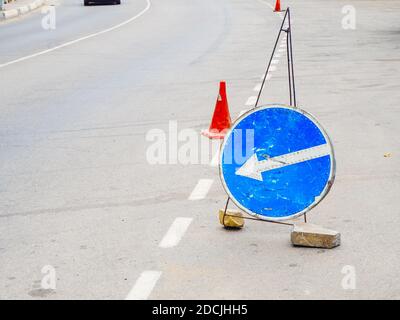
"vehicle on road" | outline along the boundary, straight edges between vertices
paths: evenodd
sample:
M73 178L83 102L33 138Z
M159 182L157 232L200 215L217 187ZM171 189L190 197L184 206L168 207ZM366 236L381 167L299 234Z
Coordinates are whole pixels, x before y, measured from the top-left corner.
M88 6L92 4L110 4L119 5L121 4L121 0L84 0L84 6Z

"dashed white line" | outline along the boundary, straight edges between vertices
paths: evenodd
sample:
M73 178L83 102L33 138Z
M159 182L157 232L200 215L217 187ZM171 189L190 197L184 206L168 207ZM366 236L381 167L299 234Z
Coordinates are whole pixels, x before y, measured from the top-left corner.
M268 80L272 78L272 74L269 72L267 75L266 80ZM265 75L264 73L260 78L262 81L264 79ZM274 71L275 69L276 71L276 67L274 66L270 66L270 71L272 67L275 67Z
M162 272L158 271L144 271L137 280L135 284L129 293L126 298L126 300L145 300L149 297L157 282L161 276Z
M257 100L257 97L256 96L252 96L250 97L249 97L245 104L246 106L250 106L254 105Z
M210 166L214 167L218 166L219 162L220 150L218 149L214 155L210 163Z
M192 221L193 221L193 218L178 217L174 221L165 235L159 245L159 247L164 248L170 248L176 246L180 241L184 235Z
M220 149L221 145L221 141L217 140L214 140L211 142L212 152L211 154L212 156L211 160L209 164L210 166L214 167L218 166L219 162Z
M70 41L66 42L62 44L46 50L42 51L23 57L1 64L0 63L0 68L1 68L20 62L36 57L42 55L46 54L51 52L80 42L117 29L135 20L141 16L150 9L151 5L150 0L146 0L147 5L141 12L125 21L114 26L92 34Z
M192 201L204 199L207 195L214 181L213 179L200 179L190 195L188 199Z
M263 83L260 83L256 85L253 89L253 91L257 91L256 92L260 91L262 84Z
M279 62L279 60L277 59L273 59L271 62L271 64L278 64Z

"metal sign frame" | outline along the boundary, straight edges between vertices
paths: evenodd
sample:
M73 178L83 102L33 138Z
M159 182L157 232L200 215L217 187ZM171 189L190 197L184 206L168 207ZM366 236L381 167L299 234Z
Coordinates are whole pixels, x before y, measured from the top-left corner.
M296 93L295 83L294 68L293 49L292 40L292 35L291 18L290 9L289 7L285 10L285 14L276 39L263 79L254 107L255 108L257 107L263 90L264 88L267 77L277 46L282 33L284 31L287 35L286 39L288 76L289 91L290 105L295 107L297 106ZM288 26L285 28L286 21Z
M325 130L316 119L316 118L309 113L299 108L281 104L269 104L267 105L261 106L249 110L239 117L228 131L222 144L221 144L219 164L219 175L223 186L229 197L227 203L227 205L231 199L236 206L248 214L262 220L269 222L278 222L293 219L298 217L304 215L320 203L326 196L329 192L335 179L336 165L333 146L329 137ZM331 166L328 180L323 190L319 196L315 198L314 202L306 208L299 212L289 216L273 218L274 217L267 217L251 211L251 210L245 207L233 197L225 181L224 176L222 173L222 161L224 154L223 152L229 137L233 132L238 124L245 118L250 115L261 110L269 109L272 108L281 108L290 110L301 114L314 123L323 135L330 150L330 154ZM226 213L227 206L226 205L225 212Z
M289 96L290 106L285 106L288 108L294 109L306 115L316 123L321 131L324 135L332 151L331 161L333 171L329 181L328 181L324 195L312 206L298 214L297 216L304 215L304 222L307 222L307 212L317 205L327 194L331 188L334 182L336 166L333 148L330 140L325 131L314 117L310 114L302 110L297 108L296 91L295 85L294 66L292 36L292 30L290 9L289 7L285 10L285 14L276 39L271 55L269 59L262 83L254 107L251 111L257 108L260 100L263 89L264 89L270 67L280 38L282 33L286 33L287 37L286 40L287 64L288 74ZM256 217L243 217L244 219L255 220L261 222L266 222L287 225L293 225L293 223L279 221L277 220L265 220L265 217L260 219L257 215ZM231 199L231 195L229 195L226 202L225 207L223 221L225 226L225 216L230 216L227 212L228 206ZM235 122L241 120L249 111L240 116ZM226 189L226 186L223 181L224 189Z

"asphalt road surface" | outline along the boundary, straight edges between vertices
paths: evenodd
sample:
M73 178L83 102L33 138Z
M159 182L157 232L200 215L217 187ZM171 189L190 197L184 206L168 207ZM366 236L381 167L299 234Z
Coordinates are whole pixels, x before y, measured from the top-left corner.
M151 164L148 159L149 137L154 130L164 130L168 142L173 127L196 133L199 144L208 140L197 133L209 126L220 80L226 80L232 118L250 108L281 22L282 13L273 13L271 0L122 0L122 6L83 6L79 0L52 1L56 14L56 29L44 30L41 22L45 15L39 10L24 17L0 23L0 299L305 299L400 298L399 226L400 162L400 108L400 28L398 24L400 5L399 1L325 1L321 0L283 1L282 7L290 6L292 11L296 83L299 106L315 115L329 133L335 148L337 163L337 179L328 197L309 214L309 221L340 231L343 245L331 250L297 248L290 245L290 227L247 221L244 229L236 232L224 230L218 223L217 213L224 205L226 196L219 179L217 167L209 164L212 155L199 163L174 163L173 148L169 143L167 164ZM288 103L285 49L281 48L261 99L262 103ZM343 8L346 4L354 7L356 20L355 30L343 28Z

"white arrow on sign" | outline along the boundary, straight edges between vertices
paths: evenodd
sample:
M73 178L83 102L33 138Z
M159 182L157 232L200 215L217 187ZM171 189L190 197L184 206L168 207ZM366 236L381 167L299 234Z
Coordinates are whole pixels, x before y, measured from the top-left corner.
M259 161L256 154L253 154L240 168L236 170L235 174L258 180L263 182L262 173L263 172L295 164L329 155L331 151L329 146L326 144L313 147L282 155L271 158L267 158L266 160Z

